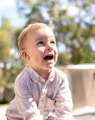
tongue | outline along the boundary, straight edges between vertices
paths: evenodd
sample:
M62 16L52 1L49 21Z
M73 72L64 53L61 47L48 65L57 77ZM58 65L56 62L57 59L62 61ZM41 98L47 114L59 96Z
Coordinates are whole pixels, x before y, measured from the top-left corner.
M43 59L47 60L51 60L52 58L52 56L47 56Z

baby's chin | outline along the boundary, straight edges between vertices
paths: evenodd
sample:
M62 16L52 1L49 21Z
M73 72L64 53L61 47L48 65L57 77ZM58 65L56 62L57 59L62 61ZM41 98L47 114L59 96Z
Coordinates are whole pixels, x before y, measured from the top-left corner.
M52 69L55 65L56 64L50 64L46 66L47 71L48 70Z

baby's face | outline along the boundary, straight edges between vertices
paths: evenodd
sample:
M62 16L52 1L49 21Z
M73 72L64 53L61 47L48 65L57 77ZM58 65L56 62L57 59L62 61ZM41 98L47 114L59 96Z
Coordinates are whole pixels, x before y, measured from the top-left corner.
M56 63L58 54L56 45L56 41L52 30L50 28L46 27L42 28L41 28L31 32L31 31L28 33L24 44L25 44L25 50L28 56L27 62L29 63L31 67L37 71L44 70L50 70Z

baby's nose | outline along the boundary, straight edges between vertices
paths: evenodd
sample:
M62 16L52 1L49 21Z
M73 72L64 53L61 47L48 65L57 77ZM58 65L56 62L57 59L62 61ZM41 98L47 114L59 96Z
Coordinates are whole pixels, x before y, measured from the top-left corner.
M47 50L52 50L52 48L53 50L52 45L48 44L47 46Z

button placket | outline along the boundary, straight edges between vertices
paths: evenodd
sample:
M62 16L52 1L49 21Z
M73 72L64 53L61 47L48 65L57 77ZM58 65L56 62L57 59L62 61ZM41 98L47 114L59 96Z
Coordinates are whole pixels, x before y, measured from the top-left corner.
M48 87L47 88L48 82L48 80L45 85L43 87L41 91L41 93L39 103L38 108L39 106L41 114L44 114L44 109L46 96Z

